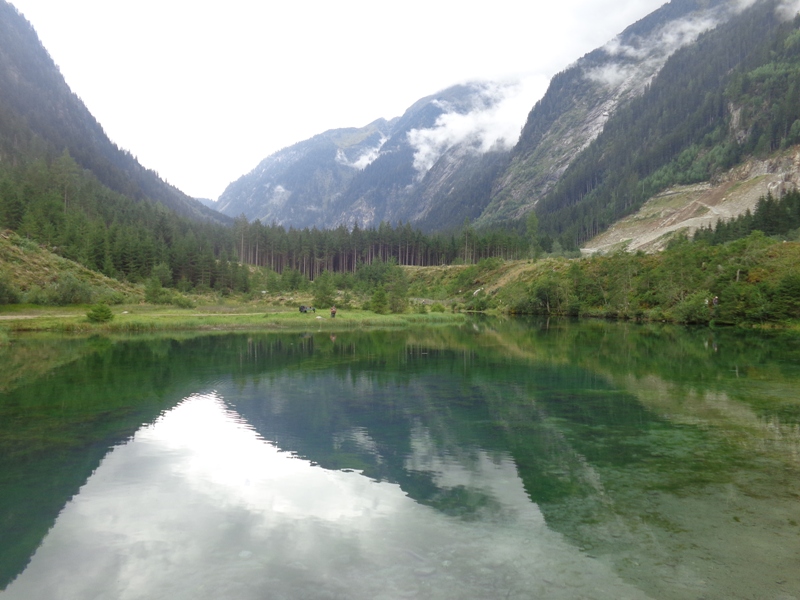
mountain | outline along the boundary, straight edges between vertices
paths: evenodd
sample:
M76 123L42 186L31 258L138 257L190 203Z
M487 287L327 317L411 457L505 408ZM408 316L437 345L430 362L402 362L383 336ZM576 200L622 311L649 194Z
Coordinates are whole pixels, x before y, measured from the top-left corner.
M232 217L244 214L247 218L297 227L334 227L341 225L377 226L381 222L412 222L425 230L460 225L465 217L473 218L480 215L493 180L504 167L510 149L498 144L494 148L482 149L485 140L477 134L454 143L445 136L439 140L437 128L444 118L463 117L490 110L502 101L504 90L497 85L486 83L471 83L452 87L418 101L400 117L389 121L381 119L361 128L331 130L282 150L263 160L254 170L228 186L218 201L219 211Z
M335 225L330 222L329 205L339 197L361 170L374 160L390 133L391 124L382 119L363 127L331 130L282 150L265 159L250 173L228 186L217 202L219 211L230 216L246 215L250 220L259 219L265 223L291 224L297 227Z
M52 160L66 150L79 166L93 173L103 185L136 201L147 200L159 203L181 215L198 220L229 224L229 219L203 205L162 180L154 171L145 168L128 152L120 149L111 141L83 103L70 89L57 67L41 43L31 24L8 2L0 0L0 161L14 165L38 159Z
M633 99L642 95L675 51L694 42L701 33L732 18L736 13L738 4L723 0L674 0L626 29L606 45L587 54L570 67L553 78L545 95L532 109L512 154L509 167L494 184L491 201L479 220L479 224L518 219L552 189L575 159L600 135L614 112Z
M332 227L341 224L377 225L381 221L410 222L426 231L460 227L466 217L481 227L517 221L555 186L572 162L598 137L615 111L642 95L676 49L694 43L700 34L736 16L739 3L722 0L674 0L628 28L607 45L588 54L553 79L546 94L511 135L480 127L514 90L497 84L478 82L453 87L416 102L399 119L357 130L333 130L281 151L264 160L256 169L229 186L220 199L219 211L234 217L240 214L286 225ZM364 145L350 147L350 136L370 141ZM344 150L364 160L339 160Z

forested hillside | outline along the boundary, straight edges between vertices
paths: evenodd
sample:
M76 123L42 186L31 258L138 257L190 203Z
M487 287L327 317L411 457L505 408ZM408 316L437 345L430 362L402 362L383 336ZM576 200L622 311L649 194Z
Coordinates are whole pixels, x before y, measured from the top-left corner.
M24 239L107 276L134 283L156 278L160 284L190 290L248 291L249 265L271 268L278 275L290 270L301 278L312 278L325 270L354 271L358 265L378 259L403 264L439 264L459 260L471 262L487 256L521 257L527 250L527 242L515 232L475 232L464 226L459 234L428 237L406 225L390 226L384 223L368 229L338 227L334 230L265 226L260 221L232 220L189 198L140 166L130 154L117 148L70 89L30 25L11 4L0 0L0 228L14 231ZM369 130L344 132L320 141L308 155L310 159L334 145L333 161L357 161L364 150L381 142L383 129L391 124L377 121ZM47 303L59 285L59 272L42 275L34 286L25 278L16 282L6 265L0 263L0 276L9 292L2 302L12 299ZM309 186L308 193L313 195L315 183L289 171L291 182ZM351 152L334 152L348 140Z
M111 141L80 99L72 92L31 26L7 0L0 1L0 165L18 166L36 159L53 160L67 148L79 167L90 171L107 187L133 200L158 202L187 217L225 223L230 221L215 211L209 209L159 178L155 172L145 168L128 152L120 149Z
M491 194L491 201L478 221L479 225L516 220L532 209L558 182L568 168L601 133L612 115L644 92L653 78L676 49L691 43L699 32L733 17L737 5L723 0L673 0L639 21L629 26L614 40L582 57L569 67L552 78L547 91L529 113L518 142L512 152L509 165L495 180Z
M559 239L565 247L574 247L598 233L618 219L638 209L648 198L672 185L710 180L749 155L761 155L800 141L800 120L799 19L787 21L777 2L764 0L699 38L697 42L674 53L644 93L611 116L600 136L574 161L557 185L536 205L542 231Z

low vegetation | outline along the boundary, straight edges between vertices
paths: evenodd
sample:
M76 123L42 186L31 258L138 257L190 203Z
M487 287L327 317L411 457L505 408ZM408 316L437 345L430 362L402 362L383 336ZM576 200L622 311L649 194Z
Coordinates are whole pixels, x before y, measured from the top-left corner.
M153 268L151 276L138 284L119 281L83 267L7 230L0 235L0 306L0 330L11 331L83 331L138 332L159 330L276 328L321 329L406 326L415 322L451 322L465 312L494 312L701 324L789 324L800 320L800 248L796 228L800 221L800 194L792 193L779 200L765 198L753 213L713 230L701 230L694 241L679 236L664 251L657 254L619 252L572 259L562 252L547 254L535 259L507 261L497 257L485 258L476 264L421 267L400 266L393 260L361 263L354 272L322 272L312 281L301 272L290 268L279 274L267 268L247 267L248 291L181 289L170 280L167 266ZM336 320L327 314L332 305L339 310ZM767 237L757 226L775 235Z

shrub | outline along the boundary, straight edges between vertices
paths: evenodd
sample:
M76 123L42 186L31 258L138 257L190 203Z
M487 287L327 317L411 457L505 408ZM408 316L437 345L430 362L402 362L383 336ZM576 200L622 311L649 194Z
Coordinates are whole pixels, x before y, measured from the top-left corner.
M490 297L484 291L479 291L478 293L473 295L471 299L467 301L465 305L466 309L471 311L482 312L491 307Z
M688 296L675 307L673 312L676 320L681 323L694 324L709 323L711 316L710 299L714 296L706 290L701 290Z
M444 313L446 310L443 304L439 303L435 303L430 308L431 312L436 313Z
M73 304L85 304L91 302L92 298L92 290L90 285L85 282L80 280L71 273L64 273L59 278L57 282L49 285L45 291L46 304L64 305Z
M101 294L97 299L98 304L117 305L124 303L126 300L125 295L120 292L113 290L108 289Z
M196 306L195 302L191 299L181 294L173 294L170 298L169 302L176 307L190 309L195 308Z
M172 282L172 273L170 268L168 264L164 263L160 263L152 269L151 276L157 278L161 282L162 286L169 286Z
M0 305L5 304L15 304L20 302L21 295L18 289L11 282L7 275L3 273L0 273Z
M379 286L373 294L370 303L370 309L377 314L386 314L389 309L389 303L386 291L383 286Z
M112 320L114 316L109 306L101 303L93 306L87 313L87 317L90 322L97 323L103 323Z
M332 305L334 302L335 291L333 283L333 278L329 272L325 271L319 275L315 279L313 283L313 301L315 306L320 307L324 307Z
M161 281L155 276L148 279L145 285L145 301L148 303L157 304L170 302L170 293L163 289Z

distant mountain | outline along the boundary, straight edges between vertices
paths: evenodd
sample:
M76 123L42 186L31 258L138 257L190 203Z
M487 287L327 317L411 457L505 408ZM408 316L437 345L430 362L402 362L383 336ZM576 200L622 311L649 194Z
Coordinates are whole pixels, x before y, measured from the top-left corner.
M381 221L407 221L427 231L459 227L466 217L481 226L517 221L554 187L574 160L589 147L615 112L643 94L674 52L693 43L701 33L736 16L740 3L726 0L674 0L628 28L607 45L584 56L571 67L554 77L547 92L512 135L481 129L478 123L484 122L512 91L496 84L480 82L457 86L419 100L397 120L376 122L363 129L330 131L269 156L253 171L229 186L220 199L220 211L232 217L240 214L286 225L332 227L341 224L377 225Z
M135 200L147 200L160 203L180 214L194 219L229 224L231 220L210 209L162 180L154 171L146 169L128 152L120 149L111 141L80 99L72 92L55 64L41 43L31 24L8 2L0 0L0 160L14 164L44 158L50 160L67 150L80 167L90 171L106 186Z
M196 198L196 200L205 206L212 209L216 210L217 205L217 201L212 199L206 198Z
M265 223L275 222L299 227L337 225L331 219L330 206L348 187L359 172L377 157L391 130L391 123L381 119L365 127L331 130L282 150L265 159L251 172L228 186L217 202L218 210L230 216L246 215L250 220L259 219Z
M502 98L502 91L494 84L473 83L453 87L417 101L400 117L390 121L378 120L362 128L331 130L278 152L265 159L252 171L229 186L218 200L219 211L230 216L244 215L251 219L298 227L334 227L341 224L371 226L382 222L411 222L426 229L438 229L461 224L465 217L474 218L480 215L495 176L503 169L511 146L483 149L484 139L478 136L456 141L437 139L437 128L442 117L465 116L492 109Z

